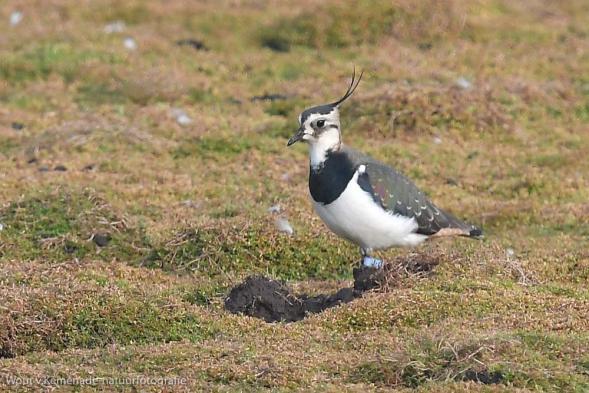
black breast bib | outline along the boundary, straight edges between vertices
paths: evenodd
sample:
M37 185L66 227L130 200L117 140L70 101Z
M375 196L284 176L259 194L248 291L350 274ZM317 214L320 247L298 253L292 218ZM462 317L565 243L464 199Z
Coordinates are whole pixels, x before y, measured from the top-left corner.
M326 205L331 203L337 199L343 192L352 178L356 170L353 164L346 154L340 151L328 151L326 159L322 165L317 168L310 167L309 183L309 187L311 195L314 201Z

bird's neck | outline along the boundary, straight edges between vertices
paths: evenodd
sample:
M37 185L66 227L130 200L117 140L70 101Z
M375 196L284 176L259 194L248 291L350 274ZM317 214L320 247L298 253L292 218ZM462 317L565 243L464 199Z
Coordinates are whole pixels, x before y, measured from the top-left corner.
M342 144L339 136L336 138L321 138L314 143L309 145L309 150L310 164L312 168L318 168L324 165L324 163L330 151L337 151L341 149Z

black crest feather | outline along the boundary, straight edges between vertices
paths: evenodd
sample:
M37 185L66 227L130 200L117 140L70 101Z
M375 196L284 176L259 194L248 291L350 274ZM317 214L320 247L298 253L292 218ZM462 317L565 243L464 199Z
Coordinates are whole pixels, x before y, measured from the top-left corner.
M356 80L356 71L354 67L351 83L343 97L333 103L321 105L309 108L302 112L300 122L302 125L310 115L315 114L327 114L334 110L333 109L338 107L344 101L351 96L357 87L363 75L363 71L360 75Z
M359 76L356 81L356 70L354 66L353 73L351 82L346 92L340 99L330 105L337 107L353 94L355 90L358 86L360 82L363 75L363 71L361 72Z

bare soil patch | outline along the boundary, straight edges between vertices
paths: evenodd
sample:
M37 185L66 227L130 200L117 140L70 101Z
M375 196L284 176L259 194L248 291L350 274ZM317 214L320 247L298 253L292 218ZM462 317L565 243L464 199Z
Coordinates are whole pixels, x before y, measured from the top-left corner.
M321 294L313 296L306 294L294 294L288 285L283 282L256 275L247 277L242 283L232 288L225 302L225 307L230 313L246 315L262 319L268 322L293 322L301 320L311 314L319 313L336 306L350 302L362 296L365 292L373 290L385 291L390 288L397 286L402 279L411 276L421 277L429 274L439 262L439 258L420 254L410 254L409 256L399 259L381 269L370 267L359 267L354 269L354 287L345 287L332 294Z

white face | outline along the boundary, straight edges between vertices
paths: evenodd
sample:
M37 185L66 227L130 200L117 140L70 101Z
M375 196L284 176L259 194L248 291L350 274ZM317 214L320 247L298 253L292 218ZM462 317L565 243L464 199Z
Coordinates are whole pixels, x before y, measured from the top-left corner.
M299 131L289 141L289 146L293 141L300 140L307 142L309 149L311 166L318 167L325 161L327 154L330 150L338 150L341 145L339 112L336 107L332 111L326 114L316 113L310 115L305 119L303 124L301 124L301 115L299 118Z
M310 144L326 144L328 143L334 145L340 143L340 127L339 112L337 108L336 108L327 114L312 114L305 120L304 124L300 124L301 120L301 116L299 116L299 123L300 127L303 131L302 140Z

